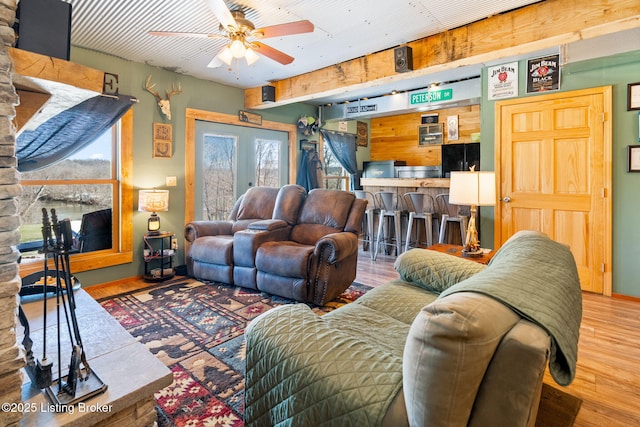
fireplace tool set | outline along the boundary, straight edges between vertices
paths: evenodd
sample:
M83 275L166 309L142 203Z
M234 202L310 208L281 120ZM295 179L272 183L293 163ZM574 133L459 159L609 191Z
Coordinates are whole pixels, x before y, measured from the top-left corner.
M89 366L82 342L76 314L76 305L73 287L75 279L70 273L69 255L74 252L72 231L69 219L58 220L55 209L51 209L51 222L45 208L43 208L42 232L43 244L41 251L44 255L43 284L30 285L21 289L21 295L33 295L41 291L43 298L43 353L41 359L35 358L32 350L33 342L29 335L30 330L27 318L20 305L19 312L20 321L24 327L24 344L27 362L25 369L32 381L32 385L44 390L53 404L62 405L78 403L104 391L107 387ZM57 369L58 379L53 380L53 362L47 355L47 298L51 292L55 294L57 333ZM71 352L67 375L62 377L62 336L63 328L67 330ZM53 257L54 271L49 271L48 262Z

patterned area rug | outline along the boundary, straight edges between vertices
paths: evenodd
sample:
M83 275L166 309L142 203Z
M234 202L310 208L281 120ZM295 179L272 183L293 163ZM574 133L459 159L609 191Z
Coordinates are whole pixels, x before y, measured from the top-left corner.
M242 288L213 283L205 283L186 278L180 278L131 293L119 295L99 302L130 333L143 344L173 372L174 380L172 385L156 393L159 426L243 426L244 394L244 331L249 322L258 315L278 305L294 303L294 301ZM322 314L355 300L372 288L355 282L339 297L324 307L310 306L315 313Z

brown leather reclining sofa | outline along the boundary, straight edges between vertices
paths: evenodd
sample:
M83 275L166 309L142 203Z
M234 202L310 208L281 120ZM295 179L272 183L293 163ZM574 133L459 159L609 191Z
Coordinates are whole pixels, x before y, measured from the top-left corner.
M228 221L195 221L185 225L185 237L189 243L186 248L187 268L189 275L201 280L215 281L263 291L295 300L323 305L343 292L355 280L358 249L358 237L366 204L365 200L356 199L352 193L338 190L314 189L307 193L303 187L296 185L287 185L279 189L260 187L251 188L237 200Z

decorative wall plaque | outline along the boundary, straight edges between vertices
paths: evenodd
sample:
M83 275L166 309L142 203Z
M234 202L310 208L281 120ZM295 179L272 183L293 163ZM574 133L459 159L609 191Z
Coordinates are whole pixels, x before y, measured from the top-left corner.
M154 123L153 128L153 158L172 158L172 127L170 124L162 123Z

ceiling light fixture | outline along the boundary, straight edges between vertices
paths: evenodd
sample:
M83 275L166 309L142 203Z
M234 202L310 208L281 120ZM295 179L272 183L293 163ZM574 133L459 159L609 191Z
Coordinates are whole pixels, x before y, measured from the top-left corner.
M229 48L234 58L240 58L244 57L247 49L244 45L243 41L240 40L240 38L235 38L233 40L229 46Z
M212 63L217 59L230 66L234 58L235 59L239 59L244 58L249 66L253 64L259 59L259 57L251 45L240 38L234 38L231 43L223 48Z

